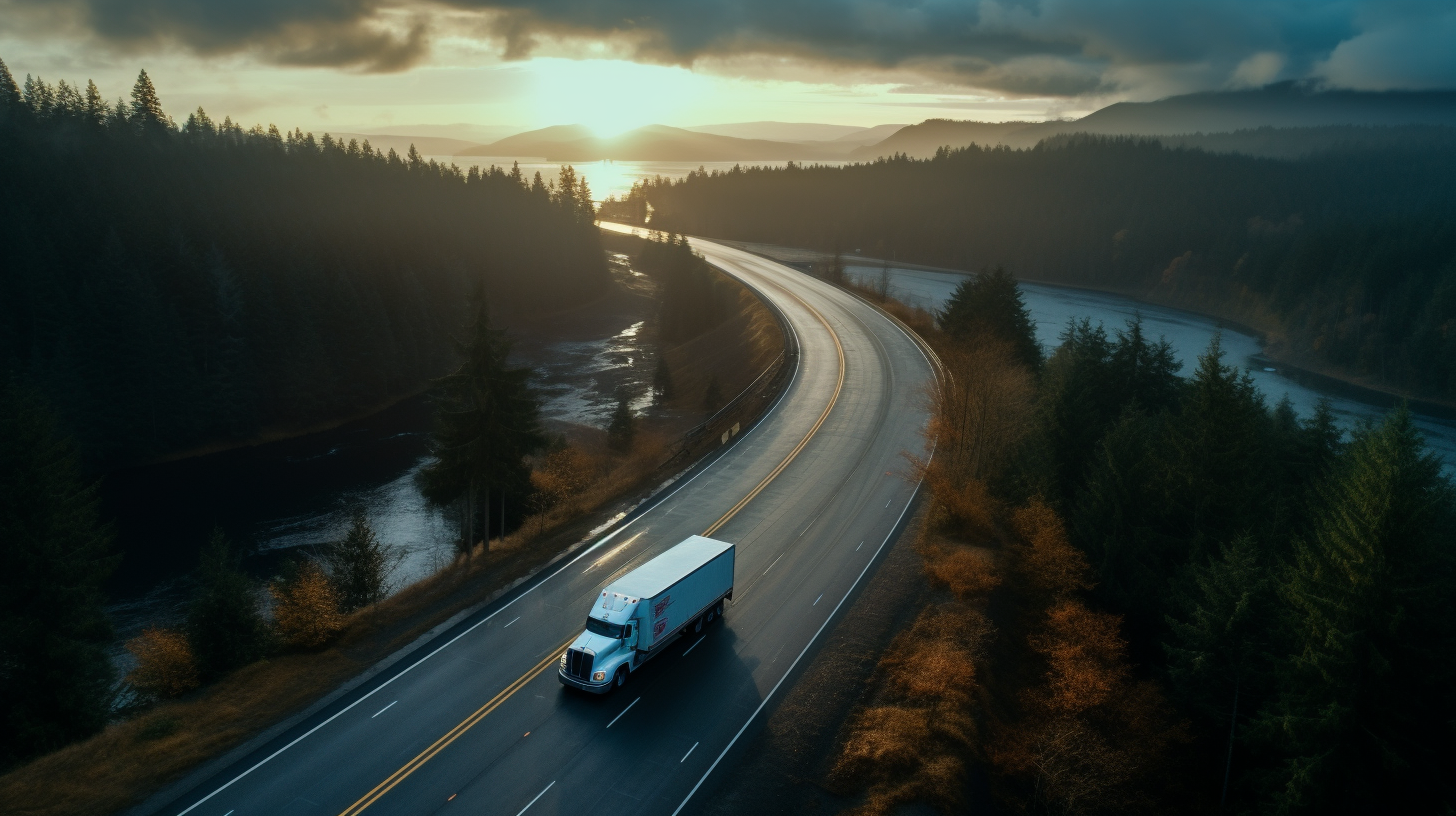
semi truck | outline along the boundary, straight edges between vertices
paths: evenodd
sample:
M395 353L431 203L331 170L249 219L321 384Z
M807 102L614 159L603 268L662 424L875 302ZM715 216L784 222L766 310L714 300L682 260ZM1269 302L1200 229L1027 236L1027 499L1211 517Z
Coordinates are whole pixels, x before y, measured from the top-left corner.
M608 585L595 597L583 631L560 657L558 677L563 685L598 695L625 685L631 672L664 651L664 647L688 629L696 633L722 616L725 602L732 601L735 551L731 543L693 535Z

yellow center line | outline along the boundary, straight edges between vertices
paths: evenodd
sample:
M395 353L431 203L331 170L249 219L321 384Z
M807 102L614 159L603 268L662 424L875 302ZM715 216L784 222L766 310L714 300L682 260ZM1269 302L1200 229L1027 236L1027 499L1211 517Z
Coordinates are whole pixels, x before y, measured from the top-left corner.
M574 640L574 636L550 653L547 657L427 748L342 812L339 816L352 816L361 812L371 805L497 708L551 665L559 660L560 654Z
M838 376L835 388L827 405L812 427L783 461L742 499L703 533L704 536L711 536L738 513L786 468L806 446L826 420L836 403L841 392L845 376L845 357L843 347L837 334L821 313L801 298L776 283L770 283L791 296L813 314L829 333L836 347L838 363Z
M342 812L339 816L356 816L379 799L496 709L553 663L559 660L560 653L576 639L574 635L526 673L411 760ZM711 535L737 514L787 467L807 445L826 420L841 393L845 377L845 356L843 347L837 334L821 313L793 292L773 281L767 282L784 292L804 306L828 331L836 347L838 366L838 376L834 391L827 405L812 427L785 459L748 494L704 532L705 537Z

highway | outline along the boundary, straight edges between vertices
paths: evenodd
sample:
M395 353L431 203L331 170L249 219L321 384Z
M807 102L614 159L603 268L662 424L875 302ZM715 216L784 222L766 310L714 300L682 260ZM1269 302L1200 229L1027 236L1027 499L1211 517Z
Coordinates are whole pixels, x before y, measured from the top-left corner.
M908 479L904 451L920 452L932 367L915 342L892 321L842 291L764 258L696 238L692 244L709 262L753 288L782 311L799 341L800 361L786 392L759 423L730 442L732 449L681 479L648 511L451 629L396 666L186 794L162 813L206 816L404 814L677 814L704 802L750 742L772 702L904 519L919 487ZM588 608L605 584L691 534L707 534L737 544L735 597L721 622L685 636L635 673L622 691L601 698L566 689L556 679L556 660L581 630Z

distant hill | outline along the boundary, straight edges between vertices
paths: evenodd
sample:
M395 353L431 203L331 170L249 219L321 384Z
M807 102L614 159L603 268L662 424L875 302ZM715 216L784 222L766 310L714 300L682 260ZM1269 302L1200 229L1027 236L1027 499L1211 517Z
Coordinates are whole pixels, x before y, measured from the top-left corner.
M852 158L866 159L903 152L916 157L931 156L939 146L961 147L972 144L1030 147L1045 138L1070 133L1153 136L1224 133L1262 128L1308 128L1344 125L1387 126L1419 124L1456 126L1456 91L1399 91L1377 92L1318 90L1303 83L1285 82L1250 90L1194 93L1146 103L1119 102L1077 120L1036 123L989 123L933 119L901 130L882 142L853 152Z
M865 127L814 123L793 123L770 121L715 124L687 127L686 130L743 139L788 142L803 142L832 141L842 138L851 138L871 129Z
M855 149L849 156L855 159L870 159L903 153L918 158L933 156L938 148L944 146L963 147L973 143L985 145L1006 144L1009 135L1037 124L1021 121L997 123L990 123L936 119L931 119L921 123L900 128L883 141Z
M552 127L520 134L486 145L473 147L455 154L461 156L539 156L551 161L594 161L606 159L648 161L761 161L804 160L839 158L843 153L815 145L731 137L657 125L651 125L609 138L596 137L583 126L572 125Z
M443 125L417 124L379 127L375 126L359 126L352 129L363 133L458 139L476 144L486 144L523 131L522 127L505 125L483 125L464 123L454 123Z
M903 124L885 124L867 128L857 132L838 137L834 141L843 143L866 144L874 144L886 139L907 126Z

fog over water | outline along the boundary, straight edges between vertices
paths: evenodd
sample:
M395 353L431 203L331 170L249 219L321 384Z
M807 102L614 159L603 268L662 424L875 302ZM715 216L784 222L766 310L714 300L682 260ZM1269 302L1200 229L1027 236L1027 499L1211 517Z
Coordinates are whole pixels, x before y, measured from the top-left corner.
M538 171L546 182L556 179L562 166L571 165L578 175L586 177L594 199L600 201L610 196L624 197L637 181L660 176L677 180L700 168L709 172L730 170L735 166L784 167L788 161L696 161L690 162L606 160L587 162L551 162L539 157L520 157L450 156L436 155L424 157L448 165L454 163L463 170L475 165L484 170L493 165L509 171L513 162L518 162L523 175L529 180ZM838 166L851 162L834 160L816 160L800 164Z
M1110 334L1141 314L1145 332L1152 338L1161 336L1170 342L1178 359L1184 363L1180 375L1190 377L1200 356L1215 335L1221 331L1226 363L1246 368L1271 407L1286 395L1302 418L1312 414L1319 399L1326 398L1347 431L1362 420L1379 421L1394 404L1394 398L1283 367L1262 357L1259 340L1250 334L1222 325L1218 320L1176 309L1143 303L1122 296L1078 289L1023 282L1020 287L1036 327L1037 339L1048 352L1059 344L1059 336L1070 321L1086 318L1104 325ZM894 267L890 269L890 294L901 301L932 310L941 309L964 275L954 273ZM1428 445L1443 459L1447 475L1456 476L1456 418L1412 411ZM874 286L882 275L880 266L848 265L848 276L865 285Z

